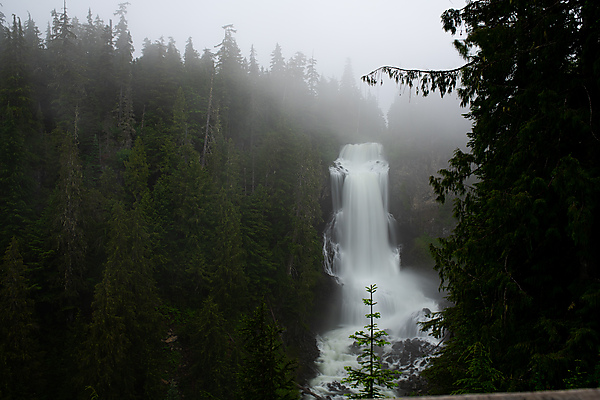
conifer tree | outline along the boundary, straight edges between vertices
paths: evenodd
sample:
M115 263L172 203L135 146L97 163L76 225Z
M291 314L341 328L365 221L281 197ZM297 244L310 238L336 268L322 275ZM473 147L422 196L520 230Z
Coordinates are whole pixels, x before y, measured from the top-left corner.
M269 74L269 88L272 95L277 103L285 103L287 99L286 96L289 94L287 90L288 86L287 78L286 74L287 66L283 55L281 46L277 42L275 48L271 54Z
M39 388L40 378L39 374L40 356L38 352L38 342L35 336L36 326L34 319L34 303L30 296L31 287L26 275L27 269L20 253L17 239L13 237L3 257L0 272L0 397L4 399L34 399L41 394L35 391Z
M160 346L159 316L157 310L159 303L152 274L153 269L146 225L140 206L127 212L120 201L113 206L110 224L110 239L106 249L108 256L102 280L96 287L93 304L93 312L88 334L81 353L82 381L82 390L90 386L102 399L149 398L155 396L159 381L156 360Z
M113 14L119 17L119 21L114 30L114 56L113 60L115 75L115 81L117 86L118 94L117 123L120 131L117 140L117 147L122 148L131 149L135 135L135 124L133 104L132 83L132 63L134 48L126 17L128 2L119 3L119 9Z
M143 115L144 122L152 124L159 122L166 122L171 120L173 107L178 89L181 85L180 81L182 77L180 73L183 69L180 55L171 39L167 44L163 37L153 42L147 39L143 42L142 55L133 66L133 88L138 101L134 103L136 115Z
M363 299L364 304L369 307L370 312L365 315L370 324L363 326L367 331L358 331L349 337L355 340L358 346L363 348L361 354L358 356L360 368L356 369L346 365L345 369L348 373L348 376L342 380L342 383L349 383L354 388L361 387L359 394L350 394L350 398L361 399L368 399L384 397L380 388L392 388L397 385L393 382L394 374L391 370L383 370L380 357L376 354L376 347L382 347L390 342L385 341L386 332L378 329L376 319L380 318L380 312L373 312L373 307L378 303L373 300L373 294L376 292L377 286L373 284L365 288L371 297Z
M239 374L239 382L240 398L244 400L285 400L297 399L299 395L294 383L294 363L288 359L283 350L280 335L282 331L274 322L270 324L266 305L263 303L253 311L252 315L244 319L240 332L243 342L244 353L241 368Z
M109 239L106 247L107 259L100 283L96 285L92 307L92 320L88 328L88 334L81 350L81 389L91 390L102 398L113 399L128 397L154 397L160 389L157 366L160 346L160 317L157 311L159 304L154 277L154 261L148 216L152 209L148 185L149 169L143 141L139 136L125 163L124 179L126 189L131 195L128 204L132 204L132 208L126 207L122 201L116 200L112 207L109 224Z
M176 304L199 305L208 291L207 263L212 245L211 237L214 226L213 189L208 172L201 167L199 154L188 144L177 150L171 140L163 143L163 150L169 148L169 155L164 157L165 163L161 169L162 174L154 186L152 194L155 211L153 222L158 239L155 249L160 259L166 261L158 264L159 287L168 293L169 299Z
M189 387L197 387L198 393L189 393L190 397L199 395L200 398L228 398L235 397L235 368L239 360L239 350L235 348L230 332L231 322L221 310L213 298L209 296L203 302L198 310L194 313L186 327L185 332L191 354L189 374L185 379L194 383Z
M210 126L210 115L213 105L213 91L211 89L214 85L214 64L213 60L214 56L209 49L205 49L201 56L194 48L190 37L186 45L184 57L185 61L184 66L184 78L182 87L184 91L186 106L189 132L188 139L197 151L203 150L204 138L207 130Z
M257 57L257 53L253 45L252 44L250 51L249 70L248 70L251 80L256 80L258 77L260 72L260 68L258 62L256 58Z
M53 91L53 107L58 116L58 121L64 130L69 130L78 123L79 114L83 93L82 69L80 51L77 45L77 39L72 21L68 14L65 2L65 8L60 13L53 11L53 20L47 47L50 54L51 66L53 74L51 84Z
M287 102L290 109L303 115L308 104L309 90L306 82L307 72L307 59L303 52L297 52L289 60L286 67L286 81L287 89L290 93Z
M39 102L48 100L42 97L40 93L44 91L45 75L42 66L44 61L45 51L44 44L40 36L41 34L30 14L28 18L25 22L24 29L24 39L27 50L25 56L26 64L31 72L31 76L34 84L32 86L32 91L36 96L36 100Z
M247 309L248 293L248 279L245 273L245 256L242 244L241 217L238 207L231 200L222 188L218 198L217 222L216 229L213 268L210 275L211 293L219 304L224 312L235 318L240 312Z
M31 144L30 140L33 139L36 125L32 113L31 84L30 69L28 65L28 51L24 34L20 19L13 17L13 22L10 28L1 27L4 35L0 49L0 55L2 59L0 63L0 185L1 189L0 194L0 248L6 248L15 234L21 236L31 214L31 197L32 181L30 176Z
M175 143L178 147L180 147L190 142L190 135L188 122L186 101L183 89L179 86L177 93L177 95L173 109L173 135Z
M85 94L81 99L79 106L79 119L78 123L80 132L79 139L85 171L95 176L99 175L97 170L102 152L107 153L107 145L108 133L100 129L101 126L114 126L113 112L119 91L118 85L116 80L114 39L111 25L107 25L97 16L94 20L91 9L88 13L87 22L73 32L77 35L77 47L85 50L85 55L81 55L79 70L82 82L82 90Z
M233 25L226 25L222 27L224 30L224 37L221 43L216 46L218 50L216 54L217 60L216 68L220 73L229 78L237 78L239 77L238 73L242 71L242 61L243 63L241 52L234 35L237 32Z
M85 268L85 256L87 248L84 225L84 208L86 192L83 181L83 173L78 149L77 140L72 133L62 131L58 129L54 132L60 142L59 164L60 162L59 176L53 196L50 210L53 219L51 223L53 233L52 240L55 247L57 268L60 275L59 280L65 303L63 306L67 312L68 319L73 319L73 307L76 307L78 297L85 288L84 272Z
M277 268L271 247L271 236L273 228L271 221L264 217L270 214L270 206L268 193L263 185L259 185L253 193L244 197L241 209L243 241L244 248L246 252L246 268L251 290L251 295L255 300L264 299L268 301L275 300L275 294L277 290Z
M215 95L218 105L221 118L220 122L222 126L224 136L227 138L234 138L238 140L245 138L248 134L245 123L247 118L249 94L247 82L247 69L239 47L234 36L236 31L232 25L227 25L222 27L225 31L223 41L217 46L216 60Z
M11 236L21 233L25 225L28 213L27 200L27 188L28 178L26 174L25 157L25 142L20 130L17 128L18 124L13 111L2 107L0 111L0 184L2 188L0 195L0 245L5 246L9 244Z
M124 178L126 186L132 195L132 204L140 202L144 196L148 194L148 181L150 174L149 166L143 141L141 137L137 137L135 144L129 155L128 159L124 162L125 166Z
M320 76L316 67L318 61L312 56L308 61L306 69L306 78L310 94L314 99L317 95L317 88L320 80Z
M194 47L192 37L189 37L186 43L183 60L184 61L184 65L186 69L193 69L197 67L200 57L198 51Z
M285 73L286 65L285 60L282 53L282 49L278 42L276 46L271 55L270 68L270 72L273 76L277 76L278 78L282 78Z
M131 63L133 56L134 48L126 17L127 11L127 6L131 4L128 2L119 3L119 9L113 14L119 17L119 21L116 26L114 34L115 38L115 65L118 77L117 79L122 88L127 86L129 82L131 70Z

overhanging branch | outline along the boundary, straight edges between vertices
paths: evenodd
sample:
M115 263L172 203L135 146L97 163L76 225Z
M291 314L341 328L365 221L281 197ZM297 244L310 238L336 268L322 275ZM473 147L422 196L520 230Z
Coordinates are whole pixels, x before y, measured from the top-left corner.
M391 66L382 66L361 77L361 80L370 85L383 84L385 76L394 81L396 84L408 86L410 88L416 87L417 94L422 93L425 97L432 91L438 90L442 97L447 93L451 93L456 87L459 81L461 72L475 63L475 60L456 68L445 70L433 70L407 69Z

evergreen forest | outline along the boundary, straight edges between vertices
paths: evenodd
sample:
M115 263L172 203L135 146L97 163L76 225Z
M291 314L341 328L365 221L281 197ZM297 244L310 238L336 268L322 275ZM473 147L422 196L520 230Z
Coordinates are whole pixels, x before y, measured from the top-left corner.
M270 66L258 65L253 47L245 57L235 41L235 26L223 26L223 40L212 49L196 50L190 37L182 54L172 39L145 40L139 58L134 53L125 2L117 8L115 24L90 13L82 20L68 14L68 8L52 12L45 36L31 18L1 17L0 46L0 247L3 255L0 282L0 399L56 399L297 398L318 352L313 332L314 312L327 281L322 270L321 230L331 202L328 192L328 165L336 158L341 144L367 133L384 134L386 124L375 98L362 96L349 62L341 80L319 76L316 60L298 52L286 60L279 45L272 51Z
M473 124L466 150L457 149L446 167L429 180L439 201L452 203L456 225L449 236L441 238L430 247L450 305L424 325L445 343L424 374L429 379L431 393L453 393L550 390L600 386L600 120L600 3L596 1L556 0L472 0L462 8L445 10L441 18L444 30L459 36L454 44L466 64L453 70L430 71L383 67L364 77L371 84L390 78L425 95L435 91L445 95L456 90Z
M173 39L145 39L137 57L127 22L127 2L117 6L114 23L90 12L85 18L69 15L67 8L51 12L44 34L30 17L0 16L0 399L295 399L311 375L318 352L314 336L333 283L322 271L322 232L331 210L328 169L343 143L383 141L391 168L390 210L399 217L404 261L436 267L449 305L424 326L443 341L425 373L431 394L599 387L600 381L600 161L600 3L589 0L470 0L463 9L450 9L442 15L442 29L460 36L454 44L466 63L453 71L426 71L384 67L362 78L370 84L390 79L420 94L458 95L472 124L466 148L460 140L405 137L394 103L386 120L374 97L360 91L350 62L340 79L319 75L318 61L298 51L287 59L279 44L271 51L269 66L258 65L255 49L239 49L234 26L224 25L220 44L198 51L190 37L181 53Z

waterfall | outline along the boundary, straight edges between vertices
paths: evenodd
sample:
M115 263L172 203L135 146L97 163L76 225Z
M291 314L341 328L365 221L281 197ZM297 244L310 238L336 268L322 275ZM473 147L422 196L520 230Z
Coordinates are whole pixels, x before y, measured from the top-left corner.
M427 310L437 311L437 302L426 297L421 289L419 278L413 273L402 269L400 263L400 247L396 240L395 220L388 210L388 179L389 165L383 156L383 146L377 143L348 144L343 147L338 158L330 168L333 214L324 236L325 271L336 279L340 286L342 299L339 313L339 327L319 337L321 354L318 364L321 373L310 385L326 394L332 394L325 387L333 382L338 382L345 374L343 367L347 365L356 366L356 355L349 349L353 342L347 337L368 323L365 316L368 311L361 299L367 297L365 287L375 283L378 288L373 299L378 303L374 309L382 314L378 326L396 340L415 338L428 339L427 335L418 329L418 321L424 320Z

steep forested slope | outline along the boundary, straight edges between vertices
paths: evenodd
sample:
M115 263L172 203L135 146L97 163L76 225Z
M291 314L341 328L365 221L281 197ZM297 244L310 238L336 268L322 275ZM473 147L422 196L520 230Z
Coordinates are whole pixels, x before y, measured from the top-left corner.
M460 9L450 9L441 16L445 30L463 35L454 43L467 64L452 71L422 71L385 67L379 71L404 84L415 85L424 93L438 89L444 94L455 89L460 78L458 92L464 104L470 106L469 118L473 121L467 150L456 151L448 167L430 181L440 201L452 196L457 225L452 234L433 247L436 265L453 306L442 311L429 327L445 339L445 345L426 373L437 392L480 392L597 387L600 383L600 272L599 264L600 200L600 120L598 116L600 93L600 6L598 2L570 0L561 1L473 0ZM376 71L366 79L374 83L378 78Z
M1 337L0 342L0 397L5 398L203 398L229 398L251 396L249 371L263 372L249 363L262 356L249 353L245 342L262 336L270 340L268 359L277 364L299 359L292 372L303 374L315 351L310 329L314 295L322 281L320 233L322 196L327 179L326 167L338 151L341 131L349 129L356 135L385 128L381 113L372 99L363 99L352 80L325 80L318 75L317 62L298 52L286 62L277 46L269 69L258 65L252 48L247 60L235 42L233 26L224 26L224 39L215 51L196 52L190 38L182 55L172 40L145 41L139 57L135 58L124 3L117 12L119 20L115 27L90 13L83 22L63 12L54 12L44 39L32 19L1 21L0 46L0 247L4 253L0 278ZM349 107L370 114L356 121L347 121ZM277 390L290 390L290 377L282 372Z

